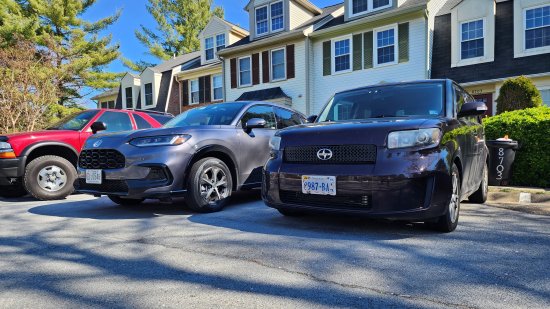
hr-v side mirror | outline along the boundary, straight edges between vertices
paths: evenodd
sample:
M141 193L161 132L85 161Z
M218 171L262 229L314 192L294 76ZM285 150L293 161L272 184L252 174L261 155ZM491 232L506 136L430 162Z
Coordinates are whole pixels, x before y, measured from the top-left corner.
M244 129L248 132L249 132L253 129L258 128L265 128L266 124L267 124L266 120L259 118L252 118L247 121L244 127Z
M458 118L460 118L470 116L479 116L483 115L487 111L487 107L485 103L480 101L474 101L476 102L471 102L465 103L463 104L461 109L458 114Z
M317 120L318 116L316 115L312 115L310 116L306 119L307 123L313 123Z
M104 131L107 130L107 127L105 123L103 122L93 122L91 126L92 133L95 134L100 131Z

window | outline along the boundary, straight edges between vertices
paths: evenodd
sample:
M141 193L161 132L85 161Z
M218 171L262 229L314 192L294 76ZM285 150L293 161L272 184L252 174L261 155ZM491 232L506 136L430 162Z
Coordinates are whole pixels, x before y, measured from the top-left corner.
M142 117L140 115L134 114L133 115L134 119L137 127L137 129L145 129L152 128L152 125Z
M251 85L251 59L250 57L246 57L244 58L240 58L239 61L239 85L242 86L247 86Z
M550 46L550 6L542 7L531 9L526 10L525 17L525 48L528 49L538 48L548 46Z
M214 41L213 37L210 37L205 39L205 57L206 61L209 61L214 59Z
M153 105L153 94L152 83L147 83L149 84L145 84L144 89L145 87L145 104L146 106L150 106Z
M162 125L166 123L172 119L173 119L173 117L168 115L162 114L150 114L149 116L155 120Z
M543 104L550 107L550 89L546 89L544 90L540 90L541 96L542 96Z
M461 59L466 59L480 57L484 56L484 24L483 20L475 20L477 21L466 22L461 24Z
M133 90L132 87L127 87L126 89L125 87L126 104L126 108L133 108L133 97L132 99L133 92L132 94Z
M223 81L221 73L220 75L214 75L212 78L213 92L213 96L212 96L214 101L223 100Z
M396 63L396 47L395 43L396 39L395 37L396 29L394 28L380 31L376 32L375 42L376 46L376 65Z
M351 70L351 40L348 38L341 40L337 40L333 42L334 56L334 72L343 72Z
M352 15L354 15L366 13L386 8L391 7L392 3L392 0L352 0L351 3L351 9Z
M225 48L226 44L225 39L225 34L220 34L216 36L216 51L219 51Z
M281 129L292 126L297 125L304 123L303 118L302 116L289 110L281 108L276 107L275 112L277 120L277 129Z
M272 81L282 80L286 79L285 51L284 47L283 49L273 50L271 53L272 78L271 76Z
M276 124L274 112L272 106L259 105L252 107L245 113L241 119L242 126L244 126L249 119L258 118L266 120L266 124L265 129L276 129Z
M283 2L275 2L277 3L273 3L270 5L271 13L271 31L273 32L277 31L282 30L284 26L283 9Z
M108 101L107 104L109 109L115 109L115 101Z
M133 127L130 118L128 114L123 112L117 112L105 111L99 118L97 121L105 123L107 128L104 132L109 132L128 131L133 130Z
M101 102L100 105L101 103L101 108L106 109L108 108L108 102Z
M255 10L256 24L256 34L259 35L265 34L269 32L268 25L268 12L267 5L263 7L258 8Z
M190 102L191 104L195 104L199 103L199 81L196 79L190 81Z

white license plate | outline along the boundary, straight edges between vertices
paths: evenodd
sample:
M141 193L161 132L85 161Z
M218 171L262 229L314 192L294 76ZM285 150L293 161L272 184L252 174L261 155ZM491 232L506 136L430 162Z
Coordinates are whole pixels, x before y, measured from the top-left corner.
M318 176L302 175L302 192L305 194L328 195L336 195L336 176Z
M86 170L86 183L89 184L102 184L102 170L98 170L88 169L90 170Z

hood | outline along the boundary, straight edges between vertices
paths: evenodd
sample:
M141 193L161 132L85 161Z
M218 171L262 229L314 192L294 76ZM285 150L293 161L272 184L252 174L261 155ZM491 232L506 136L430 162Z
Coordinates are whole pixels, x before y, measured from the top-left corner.
M79 133L78 131L66 130L41 130L43 131L28 132L24 132L8 134L1 135L8 138L8 140L15 141L13 140L24 139L48 140L54 140L58 137L66 137L70 135L78 135Z
M382 119L363 120L352 122L337 122L315 123L301 125L280 131L279 134L282 138L282 146L324 145L357 144L373 144L379 146L384 146L388 134L393 131L412 130L422 128L441 127L444 120L437 118L386 118Z

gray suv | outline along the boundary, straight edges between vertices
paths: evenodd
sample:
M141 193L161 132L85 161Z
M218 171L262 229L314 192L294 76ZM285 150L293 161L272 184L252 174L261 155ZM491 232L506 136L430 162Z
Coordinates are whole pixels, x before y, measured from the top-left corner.
M261 186L263 166L270 156L269 142L276 130L304 123L305 117L297 111L275 104L263 102L234 102L214 104L189 110L165 124L164 128L108 134L98 134L88 139L80 155L78 165L78 179L75 185L78 191L97 196L106 195L117 204L126 205L138 204L148 198L170 201L172 197L183 196L191 209L201 212L210 212L222 210L233 190L248 189Z

